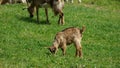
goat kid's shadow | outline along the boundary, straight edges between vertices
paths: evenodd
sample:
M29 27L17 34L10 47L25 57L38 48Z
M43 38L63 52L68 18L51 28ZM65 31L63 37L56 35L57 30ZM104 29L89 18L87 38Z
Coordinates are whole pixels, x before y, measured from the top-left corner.
M16 16L19 20L26 21L28 23L29 23L41 24L46 25L44 24L49 25L51 24L49 23L47 23L46 20L40 20L38 23L36 19L24 16L18 16L20 17Z

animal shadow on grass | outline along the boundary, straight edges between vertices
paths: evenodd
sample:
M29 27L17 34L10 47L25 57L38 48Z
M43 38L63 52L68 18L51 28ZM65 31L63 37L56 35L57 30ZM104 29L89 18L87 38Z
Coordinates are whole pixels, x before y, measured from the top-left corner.
M47 56L51 56L52 55L48 49L48 46L46 46L48 42L49 43L51 42L43 41L38 41L37 43L37 47L38 46L40 50L45 50L45 55Z
M20 20L28 23L32 23L45 25L49 25L49 23L45 23L47 22L45 20L41 20L40 19L39 24L36 19L24 16L15 16Z

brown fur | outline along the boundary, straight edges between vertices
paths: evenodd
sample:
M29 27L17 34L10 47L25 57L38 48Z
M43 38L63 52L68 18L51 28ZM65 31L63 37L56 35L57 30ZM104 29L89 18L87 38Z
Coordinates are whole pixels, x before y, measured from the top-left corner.
M77 28L73 27L69 27L71 28L68 28L62 31L57 33L54 40L53 45L50 47L49 48L50 52L55 54L57 52L58 48L61 48L64 56L65 54L67 45L70 45L71 43L75 43L74 44L76 48L76 56L82 57L82 48L81 44L82 34L85 29L85 27L82 27L82 29Z
M38 14L39 10L39 7L44 7L45 8L46 18L47 23L49 23L48 16L48 7L44 6L46 5L50 5L50 6L53 10L54 14L57 15L59 14L59 18L58 23L60 24L64 24L64 15L62 10L64 5L64 1L60 0L32 0L31 3L32 4L28 7L28 11L30 15L30 17L33 17L34 13L35 8L36 9L37 21L38 23L39 21L39 14L38 16L39 12Z
M1 0L1 4L11 3L9 1L9 0Z

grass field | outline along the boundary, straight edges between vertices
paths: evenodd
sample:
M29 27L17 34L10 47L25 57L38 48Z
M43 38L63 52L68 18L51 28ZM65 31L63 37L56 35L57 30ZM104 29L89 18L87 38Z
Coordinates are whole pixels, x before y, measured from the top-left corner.
M102 2L102 0L99 5L98 3L100 0L97 3L95 0L95 4L90 4L90 2L86 0L85 3L79 4L75 3L75 4L66 3L64 10L65 20L65 25L61 26L57 24L58 17L53 17L54 14L52 12L50 8L49 11L49 18L51 25L45 24L45 14L43 9L40 9L39 14L41 23L39 24L36 23L36 15L33 19L29 19L27 10L22 10L23 7L27 6L22 4L6 5L0 5L0 68L120 68L120 6L120 2L119 0L115 0L115 1L110 0L110 5L105 3L109 0L105 0L104 6ZM60 31L68 27L77 27L81 28L83 24L84 25L86 26L86 31L82 34L84 35L82 40L83 54L83 58L75 57L75 48L73 44L67 48L67 52L65 56L62 56L61 51L61 50L58 51L56 55L52 55L48 50L48 49L44 47L50 47L54 39L55 34Z

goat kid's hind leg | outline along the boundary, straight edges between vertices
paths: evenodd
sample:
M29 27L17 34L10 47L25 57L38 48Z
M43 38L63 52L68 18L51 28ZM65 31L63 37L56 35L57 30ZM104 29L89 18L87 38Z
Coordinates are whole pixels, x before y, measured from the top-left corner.
M49 23L48 14L48 10L49 9L45 8L46 18L46 23L51 24Z
M67 54L66 53L66 44L65 44L61 47L63 55Z
M77 56L82 57L82 47L79 41L77 41L75 42L76 52L76 58Z
M76 50L78 51L76 51L77 53L76 57L77 56L78 56L82 58L82 49L81 45L79 46L78 46Z
M77 56L82 57L82 47L76 46L76 58Z
M80 43L79 52L79 57L83 58L82 57L82 47Z

